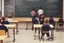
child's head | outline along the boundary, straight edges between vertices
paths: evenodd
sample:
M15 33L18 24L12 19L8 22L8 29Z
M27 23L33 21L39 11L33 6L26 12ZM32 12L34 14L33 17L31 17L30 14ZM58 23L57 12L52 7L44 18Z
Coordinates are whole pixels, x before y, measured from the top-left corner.
M8 18L12 18L11 14L8 14Z
M35 8L31 9L34 10L35 10Z
M2 20L5 20L5 17L3 15Z
M49 20L48 22L48 19L45 19L44 22L44 24L48 24Z

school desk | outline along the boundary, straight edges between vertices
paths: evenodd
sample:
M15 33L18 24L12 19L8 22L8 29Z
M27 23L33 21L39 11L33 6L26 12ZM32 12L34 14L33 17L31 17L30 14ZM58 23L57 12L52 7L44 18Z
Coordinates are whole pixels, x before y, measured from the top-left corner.
M34 39L36 39L36 31L35 33L36 28L39 28L40 30L38 32L42 33L41 32L41 27L44 25L40 24L35 24L33 25L34 29ZM50 26L49 24L50 28L54 28L54 26L50 24ZM54 35L53 34L53 30L51 30L51 35ZM40 34L38 34L38 38L40 39ZM53 36L51 36L51 37L52 37Z
M0 36L0 39L1 43L3 43L3 42L6 38L8 36Z
M16 33L17 35L19 31L18 28L18 21L17 20L8 21L11 23L9 24L14 24L15 22L16 26Z
M13 42L15 42L15 32L16 24L4 24L9 30L9 28L13 29ZM8 35L9 35L9 34L8 33Z

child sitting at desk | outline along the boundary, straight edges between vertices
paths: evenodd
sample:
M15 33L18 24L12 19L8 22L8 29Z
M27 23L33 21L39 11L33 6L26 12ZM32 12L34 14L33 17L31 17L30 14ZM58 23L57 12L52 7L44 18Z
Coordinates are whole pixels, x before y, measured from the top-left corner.
M2 18L2 22L0 23L4 24L8 24L10 23L6 20L5 19L4 15Z
M40 24L44 24L44 15L42 15L40 20Z
M12 17L11 14L8 14L8 21L12 21Z
M42 27L41 33L42 33L41 38L44 38L42 36L44 36L44 34L46 34L48 38L49 41L50 39L49 31L50 27L48 24L48 19L45 19L44 21L44 25ZM44 40L45 39L43 39L43 40Z
M63 26L63 18L61 16L60 19L59 18L58 23L60 27L57 29L64 31L64 30L62 26Z
M38 24L38 21L35 16L32 18L32 24ZM33 31L33 27L32 25L32 29Z
M51 25L55 26L55 23L53 18L51 17L50 16L49 23L49 24L53 24Z
M5 32L9 32L8 31L7 27L2 24L1 23L1 17L0 19L0 30L5 30Z
M63 18L61 16L60 19L59 18L58 22L61 27L63 24Z

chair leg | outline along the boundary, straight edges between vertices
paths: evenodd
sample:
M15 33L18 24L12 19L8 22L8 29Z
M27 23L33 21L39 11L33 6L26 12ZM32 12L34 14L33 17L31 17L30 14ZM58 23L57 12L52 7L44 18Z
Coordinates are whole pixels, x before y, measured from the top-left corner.
M42 42L43 40L44 42L44 37L41 35Z

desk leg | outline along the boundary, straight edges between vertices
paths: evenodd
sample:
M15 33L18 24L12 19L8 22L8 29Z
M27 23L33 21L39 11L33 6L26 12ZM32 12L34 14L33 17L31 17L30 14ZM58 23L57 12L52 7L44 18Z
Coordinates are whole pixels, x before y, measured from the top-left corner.
M57 23L57 27L56 31L58 31L58 21Z
M53 41L54 37L54 30L51 30L51 38Z
M8 37L10 37L9 34L9 29L7 33Z
M40 41L40 28L38 28L38 38Z
M36 39L36 28L34 28L34 39Z
M18 30L18 23L16 23L16 33L17 35L19 31Z
M13 42L15 42L15 28L13 28Z
M28 22L26 22L26 31L28 28Z

